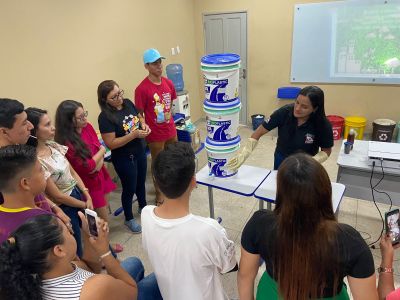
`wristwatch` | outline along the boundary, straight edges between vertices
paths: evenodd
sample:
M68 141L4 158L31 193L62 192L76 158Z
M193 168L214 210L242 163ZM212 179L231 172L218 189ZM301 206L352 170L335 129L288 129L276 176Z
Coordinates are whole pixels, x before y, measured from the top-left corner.
M393 271L393 267L391 268L382 267L378 267L377 269L378 273L393 273L394 269Z

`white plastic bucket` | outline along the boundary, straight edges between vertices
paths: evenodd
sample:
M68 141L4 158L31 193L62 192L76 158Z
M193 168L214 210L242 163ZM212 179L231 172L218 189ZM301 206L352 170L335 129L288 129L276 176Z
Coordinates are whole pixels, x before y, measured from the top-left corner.
M207 137L206 140L205 145L207 152L209 172L210 176L221 177L229 177L234 175L238 172L236 171L229 170L226 166L227 163L232 156L234 156L240 147L240 136L237 136L233 141L221 143L215 142L211 140Z
M201 61L201 67L204 79L205 95L208 101L217 103L235 101L239 95L239 81L240 59L239 55L227 53L228 54L215 54L204 56Z
M207 104L207 100L203 107L206 114L206 118L207 134L210 139L214 141L222 142L231 141L237 137L237 133L239 125L239 118L241 106L240 102L237 104L228 108L211 108Z

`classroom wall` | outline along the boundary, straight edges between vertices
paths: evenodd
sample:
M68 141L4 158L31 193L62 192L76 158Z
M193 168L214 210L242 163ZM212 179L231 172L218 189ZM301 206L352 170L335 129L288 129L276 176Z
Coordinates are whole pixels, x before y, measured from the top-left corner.
M151 1L141 0L117 0L113 1L99 0L71 0L67 1L57 0L18 1L0 1L0 97L7 97L21 100L27 106L35 106L48 109L53 116L59 102L66 99L80 100L89 112L89 119L97 128L97 118L99 111L96 92L98 84L105 79L115 79L125 91L127 97L132 99L134 89L147 74L142 62L142 54L145 49L152 47L158 48L166 58L164 65L178 62L183 65L184 71L185 88L190 92L193 117L194 121L201 117L199 79L200 73L196 61L196 47L194 31L194 2L186 0L155 0ZM171 56L171 47L180 46L181 53L175 56Z
M104 79L115 79L125 91L128 97L132 99L134 87L147 75L141 60L143 51L149 47L156 47L167 57L164 66L170 63L183 63L185 88L190 91L192 120L195 121L204 116L201 105L204 96L202 78L199 68L199 61L204 52L202 14L241 11L248 11L248 114L260 113L269 114L278 107L291 101L280 101L276 99L277 87L291 85L289 81L291 52L293 8L294 4L314 1L283 0L217 0L171 0L167 1L123 0L108 1L104 0L67 1L54 0L19 1L0 1L0 34L1 38L0 57L0 96L20 99L27 106L36 106L48 108L52 116L60 100L73 99L82 101L89 112L89 120L96 126L98 111L96 92L97 86ZM326 94L326 114L366 116L371 123L374 119L384 117L400 121L400 86L320 84ZM172 57L170 48L179 45L182 53Z
M295 4L317 2L323 2L323 0L314 1L284 0L270 0L266 1L256 0L204 0L195 2L196 45L198 58L204 55L204 47L202 15L209 13L219 13L243 11L248 12L248 116L257 113L269 114L278 107L292 101L280 101L276 97L278 87L291 85L289 80L290 74L293 20L293 8ZM366 131L372 131L371 124L375 118L390 118L396 121L400 121L400 86L359 85L355 84L318 84L325 92L326 98L326 114L336 114L341 116L356 115L364 116L368 119L369 125ZM302 87L309 84L296 85Z

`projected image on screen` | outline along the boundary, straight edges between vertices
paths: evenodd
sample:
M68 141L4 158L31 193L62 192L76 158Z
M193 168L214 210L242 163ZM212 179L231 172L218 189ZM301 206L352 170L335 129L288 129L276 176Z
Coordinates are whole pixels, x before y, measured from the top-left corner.
M333 50L335 54L333 60L331 73L333 76L348 77L373 77L400 78L400 4L388 4L384 5L359 5L347 7L339 7L336 12L333 19L332 36L334 40L332 44Z

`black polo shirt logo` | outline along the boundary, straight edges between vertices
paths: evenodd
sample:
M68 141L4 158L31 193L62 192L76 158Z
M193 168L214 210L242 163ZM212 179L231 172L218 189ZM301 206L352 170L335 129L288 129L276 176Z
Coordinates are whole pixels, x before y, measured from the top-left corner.
M313 134L307 133L305 135L305 144L313 144L314 142L314 138L315 136Z

